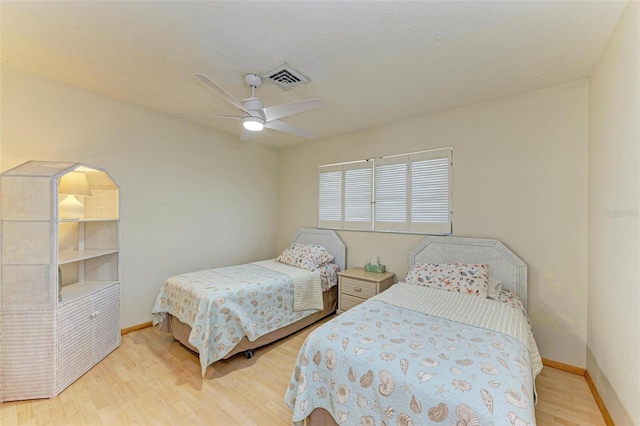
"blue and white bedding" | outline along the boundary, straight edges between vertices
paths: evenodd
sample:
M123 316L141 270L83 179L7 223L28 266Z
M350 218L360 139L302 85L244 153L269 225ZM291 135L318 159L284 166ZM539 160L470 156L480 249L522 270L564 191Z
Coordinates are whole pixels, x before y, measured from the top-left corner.
M294 423L299 424L316 408L326 409L338 424L387 425L449 424L466 425L535 424L534 397L534 382L543 365L528 323L521 311L506 303L404 283L398 283L379 295L349 310L313 331L301 348L285 399L292 411Z
M191 327L189 343L198 349L203 377L207 366L221 359L233 349L244 336L253 341L266 334L295 322L322 309L322 294L319 271L312 272L272 261L260 262L201 271L179 275L167 279L161 288L152 311L155 325L162 325L169 313ZM318 294L320 303L318 307Z

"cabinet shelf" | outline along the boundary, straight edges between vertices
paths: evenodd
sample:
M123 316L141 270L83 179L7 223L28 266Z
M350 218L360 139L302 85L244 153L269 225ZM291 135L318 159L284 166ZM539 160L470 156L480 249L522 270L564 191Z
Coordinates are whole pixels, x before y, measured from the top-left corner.
M112 285L118 284L119 281L83 281L70 284L63 287L61 292L62 296L62 300L59 304L65 304L93 293L97 291L108 287Z
M107 250L86 250L70 251L60 252L58 255L58 264L61 265L80 261L93 258L104 256L110 254L116 253L120 250L116 249L111 249Z

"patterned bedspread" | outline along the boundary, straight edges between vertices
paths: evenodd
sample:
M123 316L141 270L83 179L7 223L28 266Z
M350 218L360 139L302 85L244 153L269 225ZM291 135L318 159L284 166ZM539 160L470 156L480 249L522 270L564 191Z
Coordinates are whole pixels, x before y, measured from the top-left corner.
M317 311L313 309L294 311L294 281L289 275L254 264L239 265L183 274L167 279L161 288L152 311L154 318L154 325L164 322L167 314L173 315L193 328L189 337L189 343L198 349L203 377L208 366L228 354L245 335L251 342L261 336L297 321ZM320 286L319 279L314 282Z
M443 424L448 425L535 425L534 381L541 368L539 356L525 317L506 303L405 284L396 284L385 292L349 310L313 331L303 344L284 400L293 412L293 421L298 425L317 407L326 409L338 424L393 425ZM448 305L455 318L472 317L475 326L448 319L444 305ZM438 315L428 315L421 310L435 310ZM490 329L482 324L492 324L502 332ZM480 299L485 309L477 309L476 304Z

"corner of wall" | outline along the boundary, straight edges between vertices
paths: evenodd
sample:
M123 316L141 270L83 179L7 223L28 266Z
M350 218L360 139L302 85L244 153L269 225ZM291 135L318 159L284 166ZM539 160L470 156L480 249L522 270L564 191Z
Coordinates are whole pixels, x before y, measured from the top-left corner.
M633 425L640 421L640 363L640 324L637 320L637 313L640 308L640 218L638 214L640 210L640 151L638 143L640 132L638 121L640 114L640 2L630 0L589 79L588 192L588 212L587 335L586 345L587 359L587 371L597 392L615 424ZM612 282L617 290L611 291Z
M617 424L624 425L632 425L634 424L630 415L622 404L621 401L614 388L610 383L594 357L588 345L587 346L587 368L585 376L587 380L602 414L608 424L614 424L613 419L615 417ZM604 401L607 401L605 406Z

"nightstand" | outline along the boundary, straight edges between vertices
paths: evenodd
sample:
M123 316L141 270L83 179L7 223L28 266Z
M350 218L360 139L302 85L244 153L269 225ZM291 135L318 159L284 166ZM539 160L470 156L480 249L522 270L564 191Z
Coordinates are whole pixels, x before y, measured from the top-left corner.
M338 308L337 313L341 313L359 304L385 290L395 283L395 274L388 272L381 273L367 272L362 267L353 267L338 273Z

